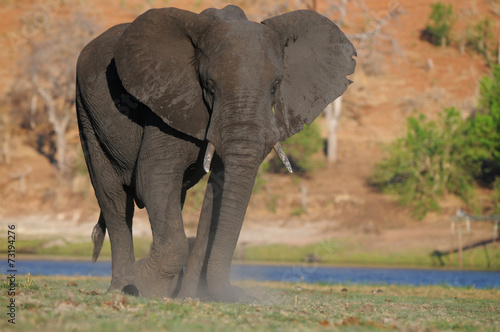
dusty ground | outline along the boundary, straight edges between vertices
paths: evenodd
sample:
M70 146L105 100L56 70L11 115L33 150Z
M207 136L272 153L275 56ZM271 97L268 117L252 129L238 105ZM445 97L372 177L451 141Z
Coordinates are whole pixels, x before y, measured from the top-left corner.
M379 18L385 17L392 6L398 5L400 14L382 27L384 38L364 48L358 44L358 65L356 73L352 78L356 83L346 92L339 132L339 161L306 178L279 175L268 177L264 189L252 198L239 244L287 243L304 244L327 238L344 237L359 237L360 241L368 241L375 249L391 246L417 247L426 242L444 250L449 244L449 216L463 205L454 197L445 197L441 214L431 214L422 221L413 220L407 209L398 206L393 198L380 194L368 185L368 179L373 166L382 156L381 145L404 133L406 117L416 109L434 118L443 107L458 106L466 117L474 108L479 78L489 71L483 58L469 51L462 54L456 44L444 49L435 47L419 39L420 32L425 26L433 0L405 1L372 0L366 1L368 9L361 9L350 2L344 30L351 34L371 29ZM52 165L31 146L26 144L26 133L14 131L12 162L8 165L0 164L0 224L17 223L20 234L53 234L57 232L75 235L89 234L97 218L98 210L87 176L78 176L69 184L59 179ZM25 55L12 48L12 36L21 36L27 25L43 8L45 2L34 0L5 1L0 4L0 37L7 47L0 49L0 99L5 95L15 78L17 60ZM75 9L88 15L104 29L118 23L129 21L151 6L163 6L163 1L107 0L103 1L80 1L84 5L78 7L75 1L66 1L67 5L57 4L49 14L49 19L68 17ZM466 2L443 1L454 4L458 18L453 33L457 37L463 34L466 26L485 16L498 20L494 13L496 3L486 0ZM190 1L170 0L167 5L197 11L213 5L210 1ZM263 17L260 1L235 1L254 19ZM136 217L135 234L149 234L149 227L145 213L141 210ZM68 132L68 140L72 149L70 153L75 162L82 162L78 155L78 133L74 129ZM193 234L198 210L188 208L185 219L189 234ZM474 235L477 239L490 237L492 227L488 225L475 227ZM302 205L301 186L307 187L308 213L294 213ZM43 21L32 37L15 39L16 42L27 42L43 36ZM318 0L318 10L327 10L326 2ZM24 184L15 176L27 173ZM220 7L226 4L219 0L215 5ZM274 211L268 207L271 203L275 205Z

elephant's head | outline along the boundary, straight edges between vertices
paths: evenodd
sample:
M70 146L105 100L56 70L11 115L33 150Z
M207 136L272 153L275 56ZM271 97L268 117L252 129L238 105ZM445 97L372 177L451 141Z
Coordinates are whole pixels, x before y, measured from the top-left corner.
M271 18L260 23L248 21L239 7L229 6L221 10L210 9L198 14L171 8L151 10L137 18L122 35L115 49L115 60L118 73L126 90L148 107L174 129L198 139L209 141L205 164L208 169L213 149L220 156L225 174L224 188L218 224L224 230L220 237L231 238L217 250L217 234L214 245L219 261L230 261L250 196L258 166L277 143L302 130L304 124L311 124L326 106L342 94L350 83L346 76L354 72L355 62L352 56L356 54L353 46L336 25L326 18L312 11L297 11Z
M261 151L254 157L260 162L276 142L285 140L302 129L304 124L310 124L330 102L342 94L350 83L346 76L354 72L355 62L355 49L338 27L326 18L312 11L295 11L266 20L261 24L248 21L244 13L236 6L229 6L221 10L210 9L198 14L171 8L150 10L136 19L124 33L115 50L115 59L119 75L126 89L158 115L172 128L201 140L208 139L221 157L229 152L226 147L239 138L256 143L251 145Z

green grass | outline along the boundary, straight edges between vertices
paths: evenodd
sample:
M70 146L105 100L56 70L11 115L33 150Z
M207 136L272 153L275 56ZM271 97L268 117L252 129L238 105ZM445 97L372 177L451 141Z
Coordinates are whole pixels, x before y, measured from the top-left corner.
M306 260L310 256L317 258L321 264L336 264L379 266L435 267L449 267L449 255L442 256L440 260L437 256L432 255L433 251L429 248L413 249L387 248L383 250L374 251L364 248L361 244L346 240L328 240L304 246L294 246L278 244L244 247L237 250L236 257L249 261L262 262L273 262L296 263ZM490 244L485 247L480 247L464 252L463 256L464 268L470 268L470 254L472 254L473 268L478 269L500 270L500 244ZM458 267L457 253L453 253L453 269Z
M394 329L399 330L437 331L448 330L471 331L494 331L500 329L500 289L483 290L437 286L416 287L404 286L323 285L309 284L247 282L237 284L259 300L252 304L233 304L201 302L195 299L180 300L135 298L118 293L105 293L110 278L82 277L20 277L16 295L16 330L27 331L137 331L169 330L182 331L300 331L353 330L357 331ZM0 302L3 308L9 300L6 287L0 287ZM9 324L3 314L0 323L0 330L7 331ZM381 289L382 293L372 294L373 289ZM340 292L345 287L348 292ZM7 276L0 276L4 281Z
M15 245L16 249L16 254L36 256L55 256L64 258L91 259L93 248L93 243L90 238L90 236L77 239L67 240L62 236L49 238L38 238L16 239ZM151 239L138 237L134 239L134 247L136 258L141 258L149 256L151 243ZM106 237L101 251L100 258L107 259L111 259L111 251L109 239ZM7 254L7 237L0 239L0 253Z
M373 266L398 266L428 268L449 267L449 258L446 254L440 258L432 254L432 248L409 249L393 248L385 248L381 250L374 251L364 247L362 243L351 240L346 239L342 240L328 240L304 246L293 246L281 244L237 247L235 258L239 260L253 262L298 263L305 261L310 257L318 258L320 264ZM22 255L29 255L33 257L57 257L75 259L90 259L92 255L93 243L87 237L69 241L61 237L48 239L37 238L16 240L16 253ZM500 270L500 244L496 243L466 251L463 255L464 268L468 269L491 270ZM136 237L134 243L136 258L148 257L152 239ZM111 252L109 240L105 239L101 254L100 259L111 259ZM7 238L0 239L0 253L6 254L7 246ZM452 268L458 268L458 255L454 252ZM469 263L471 253L473 264L472 268Z

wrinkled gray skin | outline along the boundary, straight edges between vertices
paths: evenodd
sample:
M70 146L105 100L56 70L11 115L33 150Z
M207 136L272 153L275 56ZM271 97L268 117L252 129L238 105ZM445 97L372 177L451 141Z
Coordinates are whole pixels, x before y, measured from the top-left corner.
M242 10L234 5L221 10L209 9L197 14L173 8L150 10L131 23L118 25L105 32L86 46L79 57L77 68L77 111L81 140L90 175L101 210L100 218L93 232L95 261L108 228L112 251L112 278L110 288L147 296L208 297L217 301L245 301L248 297L229 282L230 265L259 165L277 142L284 140L302 129L304 123L310 124L320 113L325 106L343 93L350 82L345 76L353 73L355 49L338 27L321 15L310 11L297 11L278 16L259 23L248 21ZM215 149L210 173L196 238L190 247L185 235L181 213L186 193L206 173L203 168L204 156L209 142ZM153 242L150 257L136 261L133 253L132 222L135 201L140 208L146 207L152 228Z

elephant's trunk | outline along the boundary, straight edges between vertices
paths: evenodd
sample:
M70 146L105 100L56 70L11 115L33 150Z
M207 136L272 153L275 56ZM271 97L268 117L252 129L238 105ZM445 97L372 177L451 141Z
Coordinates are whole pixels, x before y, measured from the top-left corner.
M212 166L212 172L215 177L223 179L219 197L213 197L213 212L210 228L210 237L207 249L206 278L210 293L218 300L230 302L239 300L239 296L230 283L229 279L230 265L250 198L258 169L260 164L278 140L279 135L272 117L272 112L266 109L271 102L260 98L249 98L243 93L237 98L225 98L224 103L213 111L211 123L207 136L209 142L205 156L204 167L208 170L214 151L220 158L219 162Z
M209 255L207 265L207 280L209 291L217 300L228 301L236 301L235 295L232 290L229 280L230 265L242 225L253 187L259 164L254 160L250 160L239 155L228 155L223 158L224 162L224 184L220 199L220 211L217 220L212 220L213 239L211 241L211 248L209 248Z

